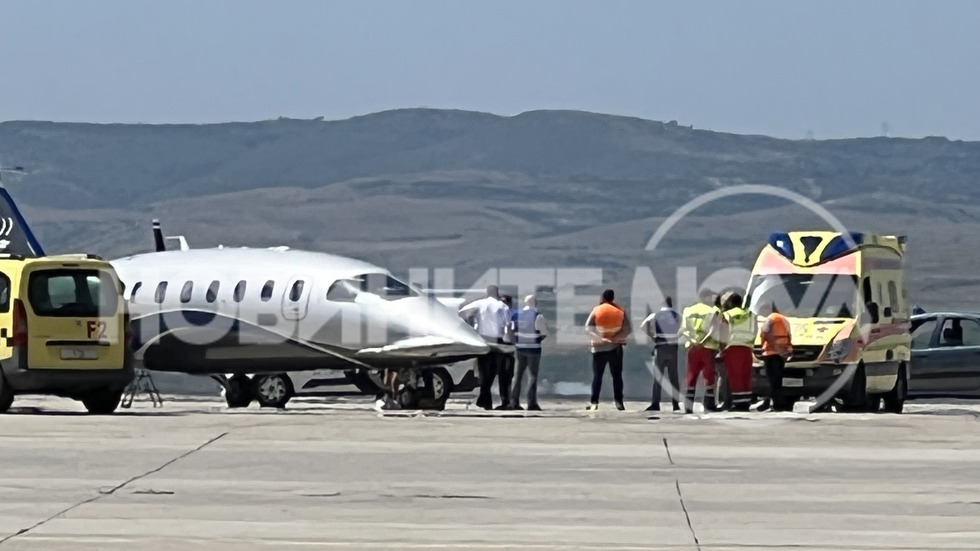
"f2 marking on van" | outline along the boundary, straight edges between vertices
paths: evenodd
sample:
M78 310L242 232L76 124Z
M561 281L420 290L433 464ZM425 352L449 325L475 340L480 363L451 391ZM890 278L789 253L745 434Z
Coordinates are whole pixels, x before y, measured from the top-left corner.
M89 339L105 339L106 337L107 321L88 321L86 325L87 329L87 334Z

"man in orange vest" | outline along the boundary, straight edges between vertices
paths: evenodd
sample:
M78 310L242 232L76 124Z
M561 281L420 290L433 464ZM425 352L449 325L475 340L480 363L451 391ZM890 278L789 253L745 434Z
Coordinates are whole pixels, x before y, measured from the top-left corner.
M782 389L782 382L785 362L792 356L791 327L787 318L779 312L774 302L768 301L761 304L758 314L767 318L761 327L759 333L762 346L762 358L770 388L770 399L774 410L787 409L787 404L783 404Z
M591 400L587 410L597 410L604 371L608 363L613 382L614 398L617 409L621 411L625 409L623 402L623 347L632 330L630 321L624 309L614 302L614 290L608 289L602 292L600 304L593 309L586 322L586 330L590 340L590 351L592 355L593 380L591 390Z

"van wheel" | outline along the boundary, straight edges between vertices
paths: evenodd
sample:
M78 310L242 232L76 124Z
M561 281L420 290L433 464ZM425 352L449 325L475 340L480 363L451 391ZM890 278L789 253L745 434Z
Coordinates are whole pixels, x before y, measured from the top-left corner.
M848 389L842 398L843 404L843 410L851 412L864 412L868 411L869 405L869 397L867 391L867 387L865 371L863 363L860 363L857 367L853 375Z
M114 412L119 405L122 395L122 391L102 389L90 392L82 396L81 401L90 414L110 414Z
M293 394L293 388L290 379L284 374L272 374L270 375L260 375L254 377L254 392L255 398L261 407L284 408Z
M2 374L0 374L0 414L8 411L11 406L14 399L13 391L8 384Z
M908 384L907 380L906 367L903 363L900 367L897 379L894 388L883 395L884 405L884 410L891 413L899 414L903 412L905 399L907 395Z

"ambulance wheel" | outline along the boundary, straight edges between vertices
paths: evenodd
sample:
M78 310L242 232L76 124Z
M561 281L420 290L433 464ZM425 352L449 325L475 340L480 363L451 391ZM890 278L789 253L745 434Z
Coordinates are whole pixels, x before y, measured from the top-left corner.
M122 395L122 391L118 390L100 389L84 394L81 398L83 405L90 414L111 414L116 410L120 402Z
M236 374L229 378L225 384L225 397L228 408L246 408L252 402L252 386L251 381L248 376L241 374Z
M886 412L899 414L903 412L905 399L906 399L908 386L906 368L904 363L900 367L895 385L893 389L882 396L884 403L884 409Z
M844 411L855 412L864 412L868 411L869 405L869 396L867 392L867 388L865 371L863 363L858 365L852 377L846 393L842 398L843 406Z
M2 374L0 374L0 414L8 411L11 406L14 399L14 395L13 391L8 384Z
M285 374L272 374L268 375L258 375L253 378L254 397L261 407L284 408L292 396L293 392L291 381Z

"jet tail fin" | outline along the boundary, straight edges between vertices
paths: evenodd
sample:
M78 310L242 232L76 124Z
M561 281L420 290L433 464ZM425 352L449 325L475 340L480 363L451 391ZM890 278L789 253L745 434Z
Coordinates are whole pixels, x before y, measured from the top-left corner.
M164 236L159 220L153 218L152 225L152 229L155 247L156 252L162 252L167 250L166 243L167 239L179 241L179 250L189 250L189 246L185 237L183 236Z
M0 184L0 253L14 254L26 257L33 257L44 256L45 253L6 188Z
M156 251L159 252L165 251L166 249L164 238L159 220L155 219L152 222L152 229Z

